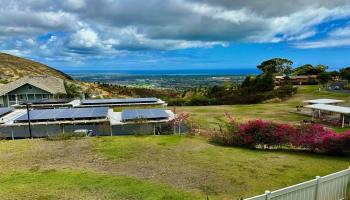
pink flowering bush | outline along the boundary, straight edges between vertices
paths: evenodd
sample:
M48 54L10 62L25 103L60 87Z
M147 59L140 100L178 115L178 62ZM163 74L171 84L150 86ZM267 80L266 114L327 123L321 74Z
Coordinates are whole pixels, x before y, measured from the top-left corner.
M335 132L321 125L317 124L312 124L310 125L300 125L297 129L297 131L292 141L290 142L296 147L308 149L312 151L316 151L317 150L319 145L322 141L322 137L326 135L331 135L336 134Z
M333 133L329 133L322 136L317 145L319 151L328 153L329 154L341 154L345 152L343 151L350 151L350 132L346 132L341 134Z
M341 154L350 150L350 130L341 134L336 133L332 130L317 124L292 126L292 125L265 121L261 120L256 120L238 124L231 115L225 114L228 121L225 126L221 127L219 132L215 132L211 138L213 142L229 146L238 146L250 148L275 148L288 147L292 146L293 148L309 150L309 151L333 154Z
M285 124L280 124L271 122L267 122L262 120L256 120L254 121L250 121L246 123L241 124L239 132L241 140L241 145L251 148L255 148L258 146L265 148L276 147L285 145L289 143L290 139L294 134L295 130L292 126Z

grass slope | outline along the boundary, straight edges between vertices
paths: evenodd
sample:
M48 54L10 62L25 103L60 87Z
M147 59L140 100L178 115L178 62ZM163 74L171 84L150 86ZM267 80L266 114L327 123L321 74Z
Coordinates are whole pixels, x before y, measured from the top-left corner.
M193 199L205 199L206 195L210 195L210 199L235 199L241 196L247 197L262 193L267 189L271 190L276 189L311 179L318 175L324 175L345 169L350 165L350 157L333 157L299 152L277 151L257 151L238 148L228 148L214 145L199 137L161 136L128 136L124 137L106 137L61 141L49 141L41 139L28 140L0 141L0 197L7 193L9 199L145 199Z
M120 176L111 176L104 174L100 174L88 172L46 170L44 171L34 171L5 173L0 173L0 193L1 199L42 199L82 199L86 200L99 199L138 199L142 200L165 199L169 200L178 199L197 199L193 195L160 184L156 184Z
M316 86L300 86L296 95L289 99L285 101L278 103L268 103L245 105L232 105L210 106L198 106L176 107L177 111L184 112L190 112L192 121L199 124L204 129L217 127L217 124L225 120L223 115L225 111L231 114L239 121L244 121L256 119L260 119L269 120L286 123L297 123L305 119L310 120L310 117L302 115L295 113L297 105L304 105L303 100L321 98L330 98L343 99L348 101L350 96L349 94L342 94L325 91L318 91L319 86L315 85Z
M33 75L48 75L52 76L66 80L72 80L72 78L62 72L41 63L26 59L11 55L10 54L0 53L0 72L1 70L0 79L0 83L5 83L13 81L18 79L24 76Z

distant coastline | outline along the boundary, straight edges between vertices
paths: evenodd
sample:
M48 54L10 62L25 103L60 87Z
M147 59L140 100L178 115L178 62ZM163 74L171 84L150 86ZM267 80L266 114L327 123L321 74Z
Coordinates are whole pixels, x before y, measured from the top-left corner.
M157 76L162 75L173 75L171 76L178 75L187 76L187 75L191 76L196 75L208 75L212 76L219 75L223 76L226 75L244 75L257 74L260 72L256 69L181 69L177 70L63 70L65 73L73 75L76 74L101 74L107 75L105 74L124 75L142 75L146 76L148 75L152 76L153 75Z

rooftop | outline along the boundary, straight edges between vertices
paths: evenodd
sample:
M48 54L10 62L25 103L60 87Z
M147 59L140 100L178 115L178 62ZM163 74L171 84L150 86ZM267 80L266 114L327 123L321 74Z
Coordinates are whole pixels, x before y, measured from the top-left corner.
M27 76L7 84L0 87L0 96L5 95L10 92L24 85L29 84L36 87L51 93L54 94L61 93L65 94L66 92L63 80L61 79L50 76Z
M346 102L343 100L333 99L329 99L323 98L325 99L319 99L307 100L303 101L306 103L313 104L333 104L337 103Z
M331 112L345 114L350 114L350 107L338 106L326 104L311 104L313 105L309 105L305 106L305 107L317 110L329 111Z

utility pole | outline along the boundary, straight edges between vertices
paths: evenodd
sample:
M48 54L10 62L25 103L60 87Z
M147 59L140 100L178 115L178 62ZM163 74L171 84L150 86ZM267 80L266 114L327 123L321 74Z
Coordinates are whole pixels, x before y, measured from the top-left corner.
M25 103L27 111L28 125L30 138L33 138L32 135L31 123L30 118L30 112L29 107L31 104L27 102L28 103Z

